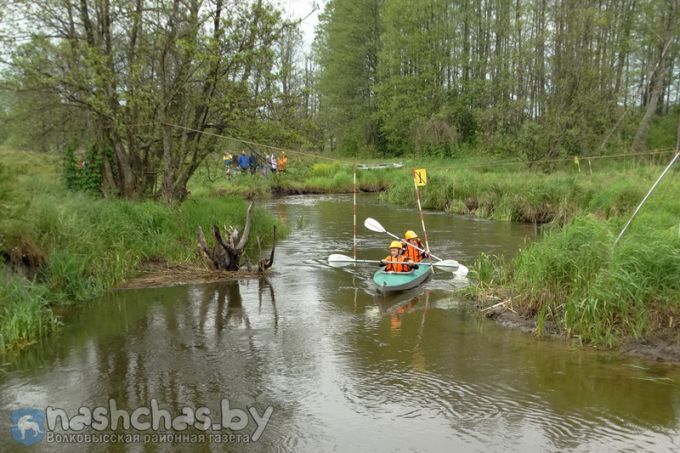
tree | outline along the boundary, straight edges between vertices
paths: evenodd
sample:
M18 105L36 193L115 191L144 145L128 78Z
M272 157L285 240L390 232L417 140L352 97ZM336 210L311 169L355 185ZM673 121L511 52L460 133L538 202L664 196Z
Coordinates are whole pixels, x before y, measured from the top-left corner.
M380 44L380 29L379 12L383 0L332 0L327 3L324 13L320 15L318 30L314 45L317 59L320 67L318 82L320 109L320 120L328 133L332 148L337 140L338 148L354 154L364 147L380 148L379 126L375 117L376 108L375 89L377 81L378 55Z
M652 115L670 111L669 104L680 102L680 86L677 82L678 35L677 0L511 0L385 0L377 5L379 37L367 36L367 17L374 17L350 0L336 0L329 2L315 41L321 74L319 86L324 129L342 145L361 143L362 126L376 127L381 150L397 155L410 151L448 155L463 143L477 143L492 151L523 154L534 160L566 154L600 153L599 143L630 143L629 127L620 127L627 109L641 107L646 109L637 142L644 142ZM372 44L377 42L377 72L366 71L362 65ZM369 85L371 96L361 96L357 88ZM652 67L657 68L651 76L646 75ZM643 96L632 95L638 90Z
M222 134L247 127L258 119L259 112L271 103L270 92L257 90L262 81L276 81L272 45L280 38L284 26L280 12L264 1L242 2L235 0L66 0L59 2L48 0L18 2L17 11L29 30L34 30L32 41L16 48L4 62L11 68L4 87L18 91L54 94L65 109L76 109L86 117L85 122L101 157L105 191L128 198L156 195L168 201L183 199L186 195L186 184L206 156L213 151L217 138L202 132Z
M638 126L633 142L632 149L641 151L647 138L652 119L662 98L663 93L667 85L671 82L668 77L668 72L671 66L673 51L673 44L677 44L680 31L678 16L680 15L680 0L665 0L657 4L651 15L655 23L654 30L662 29L656 47L658 56L654 62L654 66L651 72L645 98L645 112Z

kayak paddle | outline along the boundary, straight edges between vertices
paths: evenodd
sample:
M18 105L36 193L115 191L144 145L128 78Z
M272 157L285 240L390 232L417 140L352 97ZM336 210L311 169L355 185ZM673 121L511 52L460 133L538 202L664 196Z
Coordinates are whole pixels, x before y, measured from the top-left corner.
M331 254L328 258L328 263L331 265L341 265L345 263L349 264L353 263L362 264L377 264L381 262L380 260L356 260L348 256L340 254ZM412 263L414 262L394 262L397 264L414 264L427 266L431 265L448 272L455 272L459 267L458 263L451 265L450 261L454 261L452 260L443 261L430 263L424 262Z
M432 258L433 258L439 261L432 264L445 270L447 268L456 270L455 273L462 277L466 276L468 272L468 268L455 260L450 259L448 260L444 260L430 253L423 249L412 244L408 244L411 246L422 252L429 253ZM403 239L389 232L375 219L369 217L365 219L364 226L371 231L384 233L400 241Z

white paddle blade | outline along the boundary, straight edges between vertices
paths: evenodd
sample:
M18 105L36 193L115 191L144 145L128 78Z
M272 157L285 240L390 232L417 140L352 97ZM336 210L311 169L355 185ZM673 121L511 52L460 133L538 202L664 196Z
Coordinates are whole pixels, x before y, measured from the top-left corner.
M386 231L382 225L376 220L372 218L368 217L370 218L366 218L364 222L364 226L368 229L375 232L385 233Z
M433 266L446 272L457 272L461 268L467 268L454 260L445 260L437 262L432 262Z
M328 262L329 266L338 268L348 266L354 264L355 260L348 256L340 254L331 254L328 258Z
M466 277L468 273L469 269L465 266L461 264L457 271L454 273L459 277Z
M334 263L350 262L354 262L355 260L351 257L345 255L339 254L331 254L328 258L328 260L329 264Z

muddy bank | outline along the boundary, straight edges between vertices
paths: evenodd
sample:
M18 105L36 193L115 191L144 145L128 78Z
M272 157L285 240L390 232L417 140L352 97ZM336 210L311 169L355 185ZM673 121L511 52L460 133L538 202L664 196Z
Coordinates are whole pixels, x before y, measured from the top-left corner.
M139 274L132 278L128 279L113 290L137 289L165 287L170 287L191 284L211 283L233 279L250 279L265 278L272 273L263 273L255 271L241 270L232 272L224 271L214 271L204 267L182 264L172 264L161 262L143 264Z
M680 364L680 332L669 331L639 339L625 338L618 347L613 349L627 355L653 361ZM503 299L493 298L476 305L481 315L505 327L521 331L528 334L537 335L537 317L522 314L513 308L511 298ZM560 330L552 323L546 322L542 332L543 337L564 341L579 341Z
M274 196L303 195L316 195L339 194L352 193L353 189L350 187L345 190L330 190L321 188L309 187L294 187L272 186L271 193ZM362 186L357 188L357 192L362 193L376 193L385 191L387 188L386 186L364 187Z

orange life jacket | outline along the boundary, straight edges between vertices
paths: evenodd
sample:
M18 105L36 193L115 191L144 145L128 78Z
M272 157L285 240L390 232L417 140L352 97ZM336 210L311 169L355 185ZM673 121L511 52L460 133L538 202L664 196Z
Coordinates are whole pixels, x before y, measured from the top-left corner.
M408 258L402 255L396 256L398 257L393 257L390 255L383 260L388 262L385 268L386 272L392 271L393 272L406 272L410 271L410 266L406 264L401 264L401 262L408 261Z
M422 252L414 247L409 243L404 244L402 251L402 256L408 257L410 261L415 262L420 262L428 256L425 252ZM423 245L419 240L417 246L424 249Z

